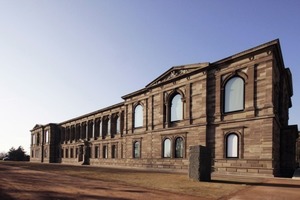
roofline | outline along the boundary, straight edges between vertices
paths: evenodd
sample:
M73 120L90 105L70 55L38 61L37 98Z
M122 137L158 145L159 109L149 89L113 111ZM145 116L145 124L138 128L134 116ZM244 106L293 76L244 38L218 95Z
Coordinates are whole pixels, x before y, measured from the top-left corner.
M183 67L190 67L190 68L194 67L198 67L200 68L193 71L183 75L179 76L177 78L187 76L187 74L192 74L199 71L200 70L202 70L208 67L211 64L208 62L204 62L202 63L197 63L181 65L174 66L170 68L148 84L143 88L139 90L133 92L122 96L122 100L123 98L124 100L133 96L144 93L145 92L154 87L158 87L162 84L168 83L169 82L174 80L172 79L171 79L160 84L158 84L154 86L151 85L156 82L170 72L177 69L181 69Z
M122 103L118 103L104 108L88 113L74 118L58 123L58 125L60 125L70 122L80 119L85 118L83 117L88 117L99 113L102 112L113 109L119 107L123 106L124 104L124 102L120 102Z
M174 66L169 69L162 74L158 77L145 86L145 88L144 88L122 96L122 100L123 99L129 98L135 95L140 94L146 91L150 88L151 88L151 84L155 82L164 76L171 71L178 68L185 66L202 65L207 65L202 67L204 68L199 68L199 70L203 70L204 69L208 67L217 66L215 65L220 65L229 61L246 55L259 50L267 48L274 45L276 46L277 51L279 58L279 62L281 62L281 64L284 68L284 64L283 60L282 55L280 44L280 43L279 39L276 39L260 45L232 55L230 56L214 62L212 63L207 63L209 62L191 64ZM197 71L199 71L198 70L194 70Z
M126 99L132 96L136 96L135 95L143 93L149 89L147 88L143 88L141 89L128 94L122 96L121 98L125 100Z
M114 105L103 108L86 114L73 118L70 119L59 123L55 123L41 124L37 124L34 126L39 126L38 128L34 128L29 131L31 132L40 128L45 128L46 126L53 125L60 125L81 119L85 117L89 117L89 116L97 114L101 112L102 112L119 107L123 106L124 104L124 102L119 103L115 104Z
M211 63L211 65L219 65L223 63L225 63L233 59L235 59L239 57L241 57L256 51L267 48L273 45L277 46L278 54L279 52L280 61L284 67L284 65L281 51L279 39L275 39L275 40L270 41L266 43L260 45L246 50L233 55L222 59L215 62Z
M200 65L204 65L201 67L189 73L196 73L200 71L201 70L205 70L208 68L223 64L230 61L252 53L269 47L274 46L278 57L279 59L278 61L283 68L285 68L283 60L281 48L279 39L276 39L260 45L246 50L233 55L222 59L212 63L204 62L206 63L199 63L182 65L174 66L169 69L143 88L141 89L125 95L121 97L124 100L131 97L145 92L154 87L158 87L160 85L151 86L151 84L155 82L166 75L166 74L175 69L178 69L182 67L189 67ZM51 123L44 125L40 125L42 129L46 126L53 124L60 125L64 124L84 118L109 110L119 107L123 106L125 105L125 101L120 103L119 103L97 110L80 116L58 123ZM30 131L36 130L34 128ZM165 83L169 81L164 82ZM182 77L184 76L179 76Z
M198 70L202 69L208 66L209 66L209 62L202 62L204 63L199 63L187 64L174 66L169 69L162 74L158 77L152 81L148 84L146 86L147 89L149 87L158 80L165 76L168 73L175 69L181 69L183 67L191 68L194 67L200 67L200 66L202 67L196 70Z
M57 125L59 124L57 123L49 123L45 124L37 124L34 126L35 127L30 130L31 132L37 129L41 128L45 128L46 126ZM34 128L37 126L38 126L38 128Z

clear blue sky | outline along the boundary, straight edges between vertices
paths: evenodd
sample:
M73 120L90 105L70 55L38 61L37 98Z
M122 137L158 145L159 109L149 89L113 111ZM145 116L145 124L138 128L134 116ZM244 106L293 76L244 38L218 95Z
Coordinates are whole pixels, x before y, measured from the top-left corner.
M293 107L290 111L290 124L300 124L300 16L300 1L296 0L283 1L275 0L188 0L102 0L72 0L46 0L0 0L0 137L0 152L8 151L10 147L22 145L29 154L30 130L38 123L60 122L121 102L121 96L142 88L172 66L202 62L213 62L247 49L278 38L280 39L285 65L292 70L294 87Z

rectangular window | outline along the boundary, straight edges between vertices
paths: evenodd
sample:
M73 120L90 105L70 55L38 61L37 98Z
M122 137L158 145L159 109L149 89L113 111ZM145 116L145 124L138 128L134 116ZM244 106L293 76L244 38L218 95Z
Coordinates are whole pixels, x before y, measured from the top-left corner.
M100 120L99 125L99 137L102 137L102 124Z
M107 146L105 146L107 145L103 146L103 158L107 159L108 157Z
M48 143L49 141L49 134L48 129L45 133L45 143Z
M107 135L111 135L111 122L109 119L107 122Z
M135 141L133 144L133 157L136 158L140 158L140 153L141 149L140 148L141 144L140 141Z
M112 145L111 150L111 155L112 153L111 157L113 158L117 158L117 149L116 145Z
M99 156L98 157L99 147L97 146L95 146L94 154L95 156L93 157L98 158Z
M121 128L120 125L120 117L118 117L116 121L116 132L117 134L120 133Z
M68 158L69 158L69 152L67 148L65 151L65 157Z
M39 145L40 139L39 135L40 137L40 134L38 132L37 135L36 144Z
M40 158L40 150L38 148L35 152L35 158Z
M34 133L32 136L32 143L33 145L36 144L36 135Z
M47 158L48 154L48 148L45 148L44 151L44 157Z
M70 151L70 157L73 158L74 156L73 148L71 148Z

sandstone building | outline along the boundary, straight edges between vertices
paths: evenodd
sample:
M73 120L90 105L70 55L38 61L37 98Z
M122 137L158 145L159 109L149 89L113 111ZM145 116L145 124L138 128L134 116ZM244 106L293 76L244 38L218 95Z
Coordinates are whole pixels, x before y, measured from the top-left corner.
M211 166L213 173L273 176L289 176L296 167L296 142L298 135L298 125L288 125L289 114L288 110L292 106L291 99L293 92L291 71L284 66L279 40L274 40L212 63L201 63L178 66L171 68L140 90L133 92L122 97L123 102L59 123L51 123L44 125L36 125L31 131L31 162L59 163L141 167L150 168L166 168L187 171L189 164L189 147L199 145L205 146L210 149L212 162Z

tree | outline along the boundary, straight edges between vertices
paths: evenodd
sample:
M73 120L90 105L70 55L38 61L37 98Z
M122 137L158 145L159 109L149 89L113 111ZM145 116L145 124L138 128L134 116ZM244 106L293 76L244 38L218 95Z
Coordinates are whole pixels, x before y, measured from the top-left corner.
M27 156L25 151L24 150L22 146L19 146L16 150L13 146L10 150L9 149L8 156L10 159L10 160L17 161L25 161L27 160Z
M3 158L7 156L7 153L5 152L1 152L0 155L0 160L4 159Z

